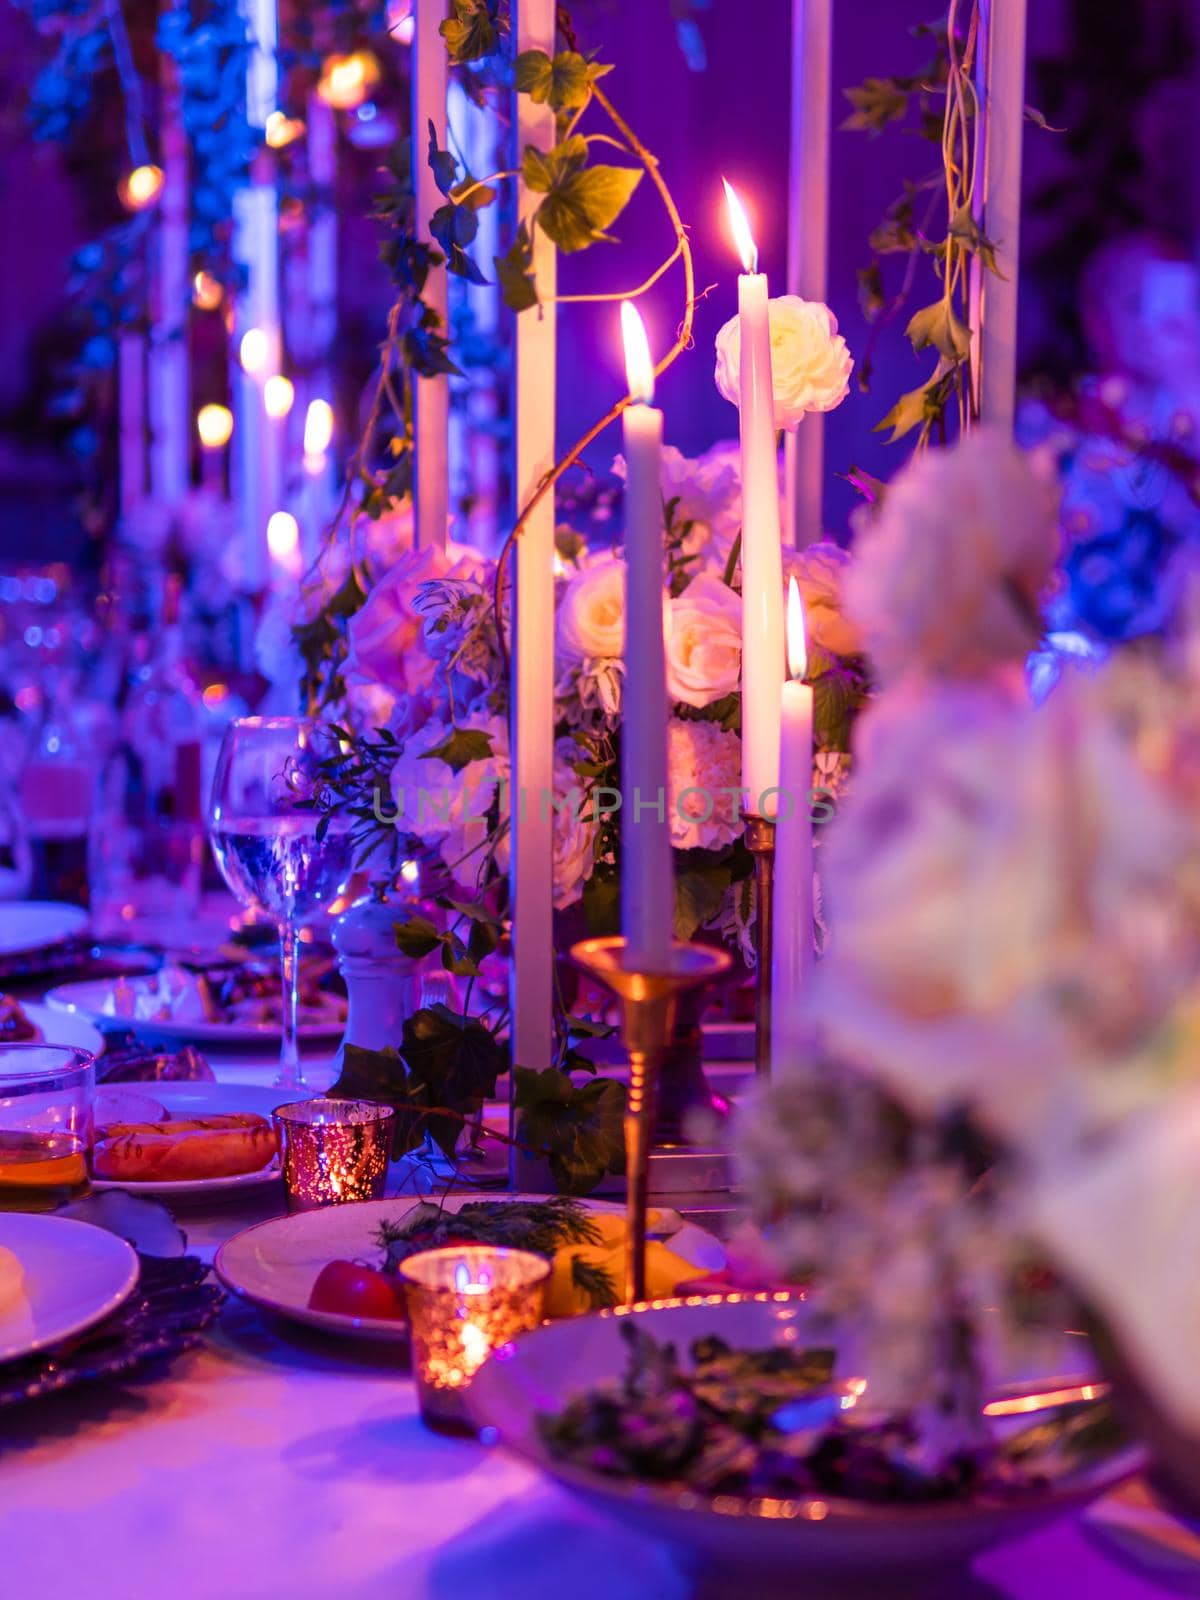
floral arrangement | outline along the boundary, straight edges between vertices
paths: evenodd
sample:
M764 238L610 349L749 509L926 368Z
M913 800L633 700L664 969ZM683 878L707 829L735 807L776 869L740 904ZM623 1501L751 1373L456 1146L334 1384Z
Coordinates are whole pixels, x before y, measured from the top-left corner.
M862 538L846 601L880 663L885 688L859 727L855 784L828 832L825 873L836 908L836 935L811 989L808 1015L820 1042L744 1114L738 1136L744 1182L763 1233L756 1241L760 1273L811 1277L819 1302L855 1318L900 1394L969 1434L990 1344L1051 1326L1099 1325L1125 1379L1179 1429L1200 1434L1200 1400L1190 1330L1199 1311L1190 1260L1200 1199L1200 1092L1196 1080L1196 987L1200 974L1200 898L1194 643L1064 675L1044 705L1031 705L1018 674L1026 600L1049 601L1057 527L1034 468L1027 466L1024 492L1010 447L979 437L913 465L890 490L873 530ZM954 640L923 593L919 563L947 544L945 505L956 484L975 509L966 522L976 554L962 594L952 565L951 595L976 622ZM881 604L890 576L911 561L918 576L893 613ZM908 495L925 483L924 512ZM1013 584L1030 583L1019 605Z

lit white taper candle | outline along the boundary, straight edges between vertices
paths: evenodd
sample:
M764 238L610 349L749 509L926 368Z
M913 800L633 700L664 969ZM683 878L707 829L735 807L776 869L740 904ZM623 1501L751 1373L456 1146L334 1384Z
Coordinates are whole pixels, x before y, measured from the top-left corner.
M624 300L621 313L627 382L633 402L622 415L626 465L625 504L626 620L621 740L621 887L622 927L630 963L649 971L664 971L669 959L674 903L667 805L667 699L663 629L664 563L664 520L661 487L663 413L652 406L654 373L644 324L634 304Z
M431 123L441 149L445 147L447 132L447 52L438 28L447 18L447 0L414 0L415 25L412 52L412 155L418 231L422 239L429 241L429 218L444 202L428 163L429 131ZM414 493L415 540L419 547L446 546L449 508L448 434L450 397L448 375L442 374L413 378L416 443ZM432 267L423 290L423 301L438 314L443 336L448 332L448 285L445 265Z
M746 216L735 191L725 183L732 232L744 269L738 281L740 369L739 396L742 482L742 585L743 607L742 691L742 777L745 805L750 814L773 816L779 779L780 695L784 677L783 587L777 453L766 274L758 272L758 253Z
M773 955L771 979L773 1071L778 1075L794 1064L800 1038L799 1011L807 975L813 964L813 830L811 800L814 696L812 687L803 681L808 666L803 605L795 578L789 583L787 621L787 661L789 677L781 692L780 802L775 834Z

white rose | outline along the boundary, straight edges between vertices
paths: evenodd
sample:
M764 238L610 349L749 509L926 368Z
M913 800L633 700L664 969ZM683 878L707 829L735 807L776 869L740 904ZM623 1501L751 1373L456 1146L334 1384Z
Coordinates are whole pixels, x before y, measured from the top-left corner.
M803 599L806 631L809 643L835 655L842 656L860 654L864 648L861 630L845 614L843 596L844 579L851 564L850 554L831 542L821 541L801 550L784 549L783 560L785 588L789 577L795 576Z
M678 849L719 849L733 842L741 833L739 787L741 780L741 742L737 735L709 722L672 718L668 724L668 775L671 843Z
M737 690L740 678L742 611L741 597L716 576L703 572L677 597L668 602L665 647L668 692L673 700L701 709Z
M865 718L855 779L822 844L835 934L814 987L813 1002L835 1045L882 1077L896 1094L926 1113L968 1104L993 1129L1028 1150L1030 1141L1064 1138L1071 1123L1105 1118L1142 1080L1133 1063L1194 976L1196 908L1188 869L1196 854L1195 825L1138 767L1087 683L1069 679L1041 709L1008 698L989 684L904 685L889 692Z
M869 656L884 680L909 671L938 676L981 677L1006 666L1021 665L1041 634L1041 598L1051 582L1059 552L1056 485L1002 434L979 428L951 447L917 454L889 486L877 514L856 518L855 558L844 579L847 615L862 628Z
M849 392L849 379L854 365L844 338L838 332L836 317L825 304L788 294L769 300L769 319L776 428L794 431L808 412L827 412L839 406ZM736 406L740 401L740 319L734 316L721 329L716 338L716 384L721 394Z
M560 652L567 657L580 661L619 657L623 654L625 630L625 562L611 556L572 574L560 591L557 620L557 641Z

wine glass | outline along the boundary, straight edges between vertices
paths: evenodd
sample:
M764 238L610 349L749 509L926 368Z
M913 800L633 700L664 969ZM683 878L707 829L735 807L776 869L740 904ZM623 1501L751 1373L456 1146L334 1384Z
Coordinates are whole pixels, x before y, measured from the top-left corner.
M275 920L279 930L282 985L280 1072L275 1084L291 1089L304 1085L298 1050L298 925L330 902L343 890L353 871L351 844L346 820L332 816L318 836L322 816L314 801L319 789L319 762L336 750L336 736L330 727L312 719L287 717L249 718L232 721L225 733L215 769L209 823L214 856L227 885L241 903Z

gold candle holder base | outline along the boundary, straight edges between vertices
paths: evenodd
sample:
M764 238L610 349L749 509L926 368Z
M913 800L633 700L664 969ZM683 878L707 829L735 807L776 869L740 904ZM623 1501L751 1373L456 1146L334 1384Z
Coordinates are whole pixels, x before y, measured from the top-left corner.
M762 816L747 814L744 818L746 847L754 857L756 898L755 950L756 954L755 1023L755 1073L761 1078L769 1077L771 1069L772 1037L771 983L773 943L773 873L775 846L775 822Z
M588 939L573 946L570 956L583 971L614 993L621 1002L622 1037L629 1059L630 1079L624 1124L626 1155L626 1187L628 1226L624 1287L626 1304L645 1299L645 1259L649 1161L660 1067L670 1044L677 998L683 991L715 980L727 971L731 963L727 952L701 945L678 942L671 945L666 968L653 972L633 963L623 936Z

